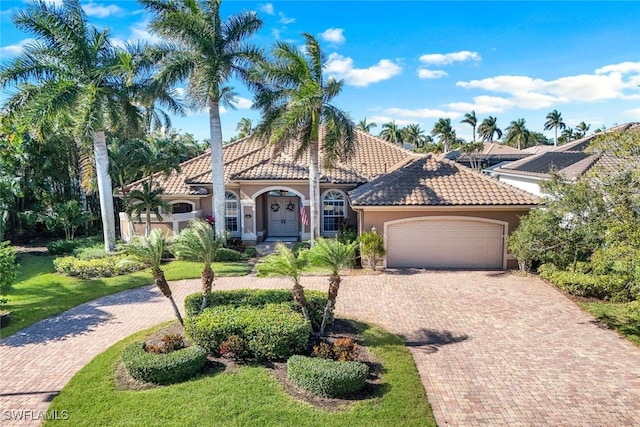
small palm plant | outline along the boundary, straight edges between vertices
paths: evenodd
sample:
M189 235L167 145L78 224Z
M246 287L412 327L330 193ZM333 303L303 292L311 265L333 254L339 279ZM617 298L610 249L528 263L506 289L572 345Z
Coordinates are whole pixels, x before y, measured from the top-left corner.
M189 227L181 232L177 237L172 247L172 251L177 257L202 263L203 267L201 275L203 297L200 309L200 313L207 307L209 298L211 294L213 281L215 277L212 267L217 251L221 246L222 240L216 238L215 229L206 221L200 219L196 219L191 222Z
M153 212L159 221L163 220L160 211L161 208L167 212L171 212L171 206L161 198L161 194L165 191L161 188L152 189L150 182L142 182L142 190L135 189L128 193L125 198L126 206L126 212L129 217L133 217L139 222L141 222L141 216L144 211L145 215L145 237L149 237L151 232L151 213Z
M293 281L293 295L294 299L299 306L305 319L311 324L307 308L307 302L304 293L304 289L300 282L302 270L308 263L307 255L307 251L301 251L297 256L283 242L278 242L275 249L275 253L266 257L258 267L258 271L260 275L271 276L282 276L287 277Z
M325 308L319 334L324 335L326 324L329 314L333 312L339 289L341 282L340 271L351 266L355 253L357 243L353 242L348 244L343 243L337 240L321 239L316 240L315 246L309 251L309 258L312 264L329 268L330 272L327 304Z
M370 268L375 271L378 262L386 253L384 246L384 238L374 231L362 233L358 238L358 242L360 243L360 249L362 256L367 258Z
M126 246L126 251L134 256L141 262L151 268L151 271L156 285L165 297L169 298L176 316L179 322L183 325L183 320L172 294L170 287L165 277L164 272L160 266L163 254L169 245L165 236L157 229L152 231L147 238L134 237L133 241Z

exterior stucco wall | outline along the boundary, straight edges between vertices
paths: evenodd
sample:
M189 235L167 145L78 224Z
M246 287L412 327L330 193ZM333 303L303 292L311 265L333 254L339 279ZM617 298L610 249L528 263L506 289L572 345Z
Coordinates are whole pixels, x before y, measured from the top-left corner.
M434 216L457 216L483 218L491 219L501 221L508 223L508 234L512 233L518 226L520 222L520 216L524 216L529 212L529 208L515 208L511 210L492 210L472 209L468 210L454 209L439 209L435 208L415 209L403 207L393 207L382 210L374 209L364 209L359 211L360 221L358 230L359 234L366 231L370 231L374 226L379 234L384 233L384 224L389 221L411 218L416 218ZM507 268L517 268L517 261L509 252L507 255Z

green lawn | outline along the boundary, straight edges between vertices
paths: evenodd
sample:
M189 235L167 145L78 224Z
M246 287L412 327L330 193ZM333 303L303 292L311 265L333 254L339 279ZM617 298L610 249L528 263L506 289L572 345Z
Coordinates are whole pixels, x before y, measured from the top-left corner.
M609 327L617 331L635 344L640 346L640 301L636 301L628 303L611 303L601 301L597 302L584 302L580 303L581 306Z
M21 254L18 259L21 265L17 280L8 294L9 302L5 308L11 312L11 324L0 331L0 337L4 338L23 328L43 319L67 310L80 304L100 297L136 287L152 284L151 274L147 271L143 271L121 276L86 280L65 276L54 272L53 263L54 256ZM164 266L167 279L174 280L200 277L201 266L197 262L173 261ZM218 276L247 275L251 268L249 264L242 262L236 263L214 263L214 271Z
M375 396L355 403L352 407L336 411L322 410L296 400L289 396L270 371L261 366L243 366L232 372L208 372L192 380L179 384L138 391L124 391L115 389L114 372L124 346L132 341L144 339L151 331L138 333L116 344L93 360L78 373L52 402L49 411L68 411L69 420L61 423L77 426L165 426L199 426L203 425L226 426L335 426L363 427L395 425L410 426L435 426L435 422L412 357L401 339L379 328L359 324L365 344L378 357L384 368L381 386ZM57 423L51 420L47 426Z

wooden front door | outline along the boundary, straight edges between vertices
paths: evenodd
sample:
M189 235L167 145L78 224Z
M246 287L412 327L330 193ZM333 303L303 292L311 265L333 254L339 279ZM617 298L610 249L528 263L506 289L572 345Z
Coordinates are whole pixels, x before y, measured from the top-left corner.
M268 237L297 237L299 228L298 224L299 212L299 201L298 197L276 197L270 196L268 200L267 210L268 214Z

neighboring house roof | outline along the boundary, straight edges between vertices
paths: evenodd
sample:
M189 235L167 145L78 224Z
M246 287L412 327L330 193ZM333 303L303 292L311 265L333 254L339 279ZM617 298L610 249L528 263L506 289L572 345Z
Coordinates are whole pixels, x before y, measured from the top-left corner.
M534 205L538 204L538 198L529 193L447 160L438 160L429 155L424 157L409 159L405 165L349 192L352 206L494 206Z
M599 132L582 138L540 153L524 159L513 162L493 170L493 174L513 176L517 175L542 179L548 178L551 172L555 171L568 180L577 180L599 162L606 162L611 163L613 159L602 159L601 153L589 153L585 151L594 139L603 134ZM631 122L608 129L605 133L611 133L634 129L640 129L640 123Z
M307 154L294 161L296 144L291 144L274 159L272 147L267 145L264 140L252 135L245 138L223 146L225 175L225 182L268 180L307 180L309 175L308 168L309 158ZM323 167L323 156L320 154L320 181L344 184L361 184L395 168L412 155L409 151L359 130L355 130L356 150L351 159L339 162L331 169ZM208 149L204 154L182 163L180 172L173 172L168 178L159 173L154 175L153 182L164 188L165 195L184 195L209 193L205 188L211 185L211 165L210 152ZM139 187L148 177L130 184L127 188L132 189Z
M531 154L513 147L495 142L483 143L483 148L481 152L472 154L475 160L486 159L491 159L495 161L512 160L520 159L531 155ZM459 162L469 162L470 158L469 154L463 153L460 149L456 149L444 154L440 157Z
M538 154L553 150L553 149L558 147L556 147L552 145L538 145L530 147L521 150L530 154Z

